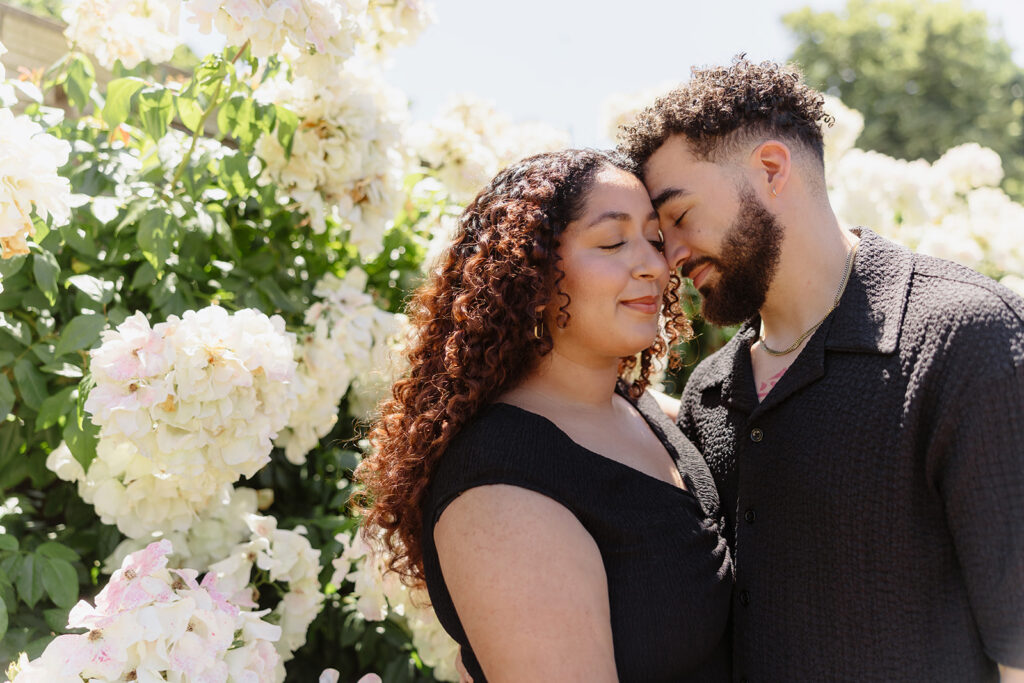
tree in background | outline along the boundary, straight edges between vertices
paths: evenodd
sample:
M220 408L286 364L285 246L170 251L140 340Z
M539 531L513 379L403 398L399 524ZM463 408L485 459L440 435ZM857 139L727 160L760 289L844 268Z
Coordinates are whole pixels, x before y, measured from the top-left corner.
M849 0L844 12L817 12L807 7L782 17L785 25L794 33L799 43L792 57L802 68L809 84L837 97L864 115L865 125L857 146L898 158L935 160L951 147L974 141L999 153L1006 172L1002 187L1019 201L1024 194L1024 69L1013 62L1011 49L982 11L971 9L957 0L924 3L917 0Z

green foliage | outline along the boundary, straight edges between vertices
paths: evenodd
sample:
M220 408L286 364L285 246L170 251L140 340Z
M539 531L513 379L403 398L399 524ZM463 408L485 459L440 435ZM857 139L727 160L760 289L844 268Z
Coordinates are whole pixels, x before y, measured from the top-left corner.
M843 12L817 12L807 7L782 18L799 42L792 58L801 66L810 84L839 97L847 105L863 113L866 125L857 146L900 158L934 160L949 148L967 142L976 142L1001 154L1006 175L1003 188L1017 199L1024 198L1024 70L1012 61L1011 49L982 11L970 9L957 0L940 2L909 0L849 0Z
M99 345L101 332L140 310L154 323L215 302L231 311L247 307L283 316L289 329L301 331L315 284L328 272L342 277L350 267L364 268L379 304L395 312L419 280L426 239L418 224L441 201L408 201L387 234L382 255L365 262L347 242L345 230L330 221L325 234L313 234L303 213L278 202L275 188L256 183L262 169L252 150L261 135L274 135L288 149L301 121L283 106L256 102L252 96L255 66L246 51L206 57L185 82L173 85L121 70L101 93L95 85L93 65L86 55L70 54L51 68L44 87L65 89L76 114L48 127L50 133L72 143L76 152L62 173L88 202L74 209L70 223L55 230L38 221L30 255L0 261L0 470L0 578L0 670L22 650L36 657L55 634L64 632L68 610L78 599L92 599L105 581L97 569L123 538L116 528L103 524L70 483L57 479L45 466L47 456L64 440L75 459L86 469L95 456L99 431L83 408L92 385L88 352ZM330 561L341 549L333 536L356 526L347 509L353 469L358 463L357 427L343 402L337 425L301 467L289 464L280 453L245 486L273 488L276 501L269 510L286 529L303 523L314 547L322 549L323 584L332 576ZM389 681L429 681L431 672L417 659L400 619L374 625L351 615L350 585L336 587L289 670L294 678L313 679L328 665L347 673L381 671ZM26 112L42 123L49 114L40 104L31 104ZM200 137L215 124L225 144ZM272 63L258 73L266 79L276 71ZM96 116L80 116L90 106Z

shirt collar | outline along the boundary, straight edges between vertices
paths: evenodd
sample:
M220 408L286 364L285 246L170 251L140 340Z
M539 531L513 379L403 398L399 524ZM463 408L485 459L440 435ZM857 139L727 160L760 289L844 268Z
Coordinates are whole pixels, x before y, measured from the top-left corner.
M812 339L820 334L826 334L824 348L834 350L888 354L896 351L913 268L913 254L908 249L883 238L867 228L857 228L852 231L861 236L849 282L838 307ZM733 385L744 381L742 370L749 368L749 347L756 339L761 323L758 315L741 326L735 335L722 349L707 360L695 387L700 391L722 383L727 393L732 393Z

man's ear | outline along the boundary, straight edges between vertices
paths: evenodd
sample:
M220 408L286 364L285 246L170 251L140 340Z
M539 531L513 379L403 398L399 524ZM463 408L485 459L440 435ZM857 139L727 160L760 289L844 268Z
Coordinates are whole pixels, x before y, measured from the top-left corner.
M790 149L785 143L774 139L769 139L758 146L751 154L748 163L758 180L755 186L761 195L762 191L767 198L776 198L781 195L792 173L792 159Z

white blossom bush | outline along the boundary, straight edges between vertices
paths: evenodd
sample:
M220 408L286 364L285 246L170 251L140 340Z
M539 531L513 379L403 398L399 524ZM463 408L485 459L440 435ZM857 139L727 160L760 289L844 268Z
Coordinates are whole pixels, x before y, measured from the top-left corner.
M658 98L668 93L680 84L674 82L663 82L654 86L635 91L613 94L602 101L599 111L599 126L609 140L616 140L621 129L632 122L643 109L651 104Z
M381 621L390 617L400 619L412 635L413 644L422 660L433 668L435 679L443 681L459 681L459 675L455 663L460 647L444 630L430 606L426 590L410 589L394 573L386 571L387 559L378 544L368 543L361 531L354 534L341 533L336 538L344 550L332 561L334 572L330 582L338 587L347 580L355 585L350 597L355 610L366 620L372 622Z
M836 120L832 129L825 129L826 157L830 164L830 198L841 221L848 226L864 225L917 251L958 262L998 279L1012 288L1017 286L1015 278L1024 272L1024 206L1015 202L998 187L1003 175L1000 157L995 152L974 143L968 143L951 149L933 163L922 160L908 161L854 148L853 144L863 125L863 117L834 100L829 100L826 106Z
M61 635L54 639L39 658L30 660L23 654L11 683L36 683L71 680L204 681L249 681L270 683L278 679L274 671L280 667L280 657L274 646L281 636L281 628L262 619L269 610L251 611L231 602L219 588L215 575L209 572L199 584L196 570L167 568L167 556L171 551L171 543L164 539L128 556L95 599L95 606L81 600L70 612L68 627L88 629L85 633Z
M71 210L71 193L68 179L59 175L57 171L68 162L71 146L66 142L46 133L40 125L26 116L15 116L10 109L0 108L0 258L8 259L14 256L29 254L27 240L34 232L33 215L58 227L68 222Z
M156 531L187 531L197 514L206 509L218 494L224 495L240 476L251 476L269 461L273 438L284 427L294 404L294 335L285 331L283 319L247 309L231 314L215 305L151 326L144 315L138 312L115 329L103 332L101 346L91 353L94 386L84 406L100 429L97 456L78 484L82 499L93 504L100 517L134 539Z
M244 518L251 532L250 539L232 549L225 559L210 565L210 570L217 578L218 586L239 605L255 606L251 585L253 568L266 572L269 582L287 584L287 590L269 618L281 626L281 637L275 644L281 657L280 680L283 680L283 663L292 658L294 652L305 643L307 629L322 607L325 597L320 589L319 576L320 566L319 561L320 551L312 548L305 536L306 530L301 525L292 530L277 529L277 519L248 513Z
M384 233L394 215L402 195L402 181L406 165L402 136L406 105L401 95L385 86L376 72L370 67L348 64L341 70L332 62L312 55L296 60L298 77L269 80L255 93L260 100L284 105L299 115L300 123L289 154L276 136L265 135L257 142L256 153L267 163L260 183L277 187L308 214L313 232L325 233L329 219L348 231L347 239L363 253L372 256L381 250Z
M233 487L226 498L216 500L199 514L186 531L159 531L152 533L153 538L170 540L173 549L167 556L168 566L174 568L188 568L204 571L213 563L227 557L234 548L249 536L250 530L246 521L247 515L256 514L259 506L259 492L249 487ZM126 556L143 548L150 542L147 538L138 539L128 538L121 542L105 561L102 570L109 575L120 566Z
M383 55L395 47L412 43L432 23L436 21L432 7L423 0L369 0L363 20L361 43L371 54Z
M565 148L570 142L565 133L545 124L537 123L516 124L496 110L493 104L472 96L460 96L448 103L436 117L429 122L417 122L410 131L410 143L424 166L441 182L456 203L467 203L504 166L528 155Z
M64 9L63 18L69 24L64 34L71 44L94 55L102 66L111 70L119 60L125 68L134 68L144 61L159 63L170 60L178 43L178 19L181 0L74 0Z
M305 323L311 329L300 337L296 348L297 370L297 403L287 424L275 441L276 445L283 448L287 459L294 464L304 464L306 456L336 424L340 402L357 378L367 375L382 366L376 362L397 330L395 322L399 316L379 309L367 290L367 274L359 268L353 268L342 278L327 273L314 288L313 293L319 299L305 313Z
M239 46L249 42L255 57L264 57L279 54L289 46L301 49L311 47L320 53L343 59L352 55L361 32L360 19L366 8L366 0L235 0L226 3L220 0L186 0L187 9L193 14L188 20L196 24L201 33L210 33L214 30L225 36L229 45Z

